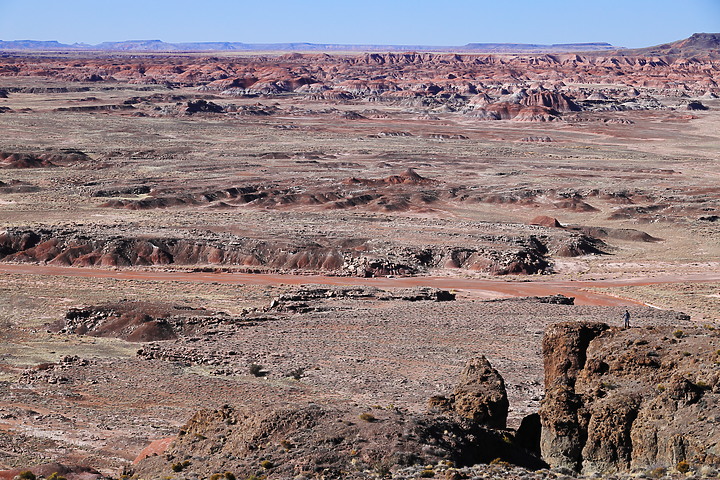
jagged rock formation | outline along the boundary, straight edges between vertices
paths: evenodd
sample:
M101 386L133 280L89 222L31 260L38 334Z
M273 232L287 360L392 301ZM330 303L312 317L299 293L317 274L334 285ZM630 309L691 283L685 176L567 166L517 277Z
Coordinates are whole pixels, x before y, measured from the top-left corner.
M626 471L632 468L647 468L651 466L676 467L681 461L693 465L717 465L720 461L720 435L715 427L716 417L714 413L720 397L720 373L716 367L720 357L720 336L714 328L697 327L681 331L666 327L650 327L621 330L602 323L561 323L548 328L543 341L546 393L540 412L542 423L542 458L552 466L569 468L585 473Z
M453 412L478 424L498 429L504 429L506 426L509 404L503 378L483 355L472 359L467 363L461 375L460 380L453 393L449 398L439 396L431 398L429 402L431 408L437 408L442 411Z

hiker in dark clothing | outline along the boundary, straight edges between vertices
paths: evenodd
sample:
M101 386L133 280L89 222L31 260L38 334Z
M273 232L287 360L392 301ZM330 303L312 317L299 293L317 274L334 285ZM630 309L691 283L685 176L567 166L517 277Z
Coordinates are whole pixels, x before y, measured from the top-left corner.
M624 328L630 328L630 314L628 310L627 309L624 315Z

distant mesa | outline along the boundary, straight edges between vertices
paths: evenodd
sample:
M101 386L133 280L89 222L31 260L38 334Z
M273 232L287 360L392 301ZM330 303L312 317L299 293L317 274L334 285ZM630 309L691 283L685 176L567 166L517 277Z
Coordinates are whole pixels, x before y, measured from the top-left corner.
M460 46L414 45L305 43L301 42L274 43L212 42L192 42L170 43L158 39L150 40L133 40L114 42L104 42L94 45L81 43L65 44L55 41L20 40L8 41L0 41L0 50L41 51L91 51L162 52L259 51L291 52L444 52L498 54L559 54L581 52L610 52L628 55L660 56L714 54L720 55L720 33L695 33L689 38L665 44L637 49L628 49L603 42L556 44L486 43L470 43Z
M103 42L97 45L79 44L63 44L55 41L16 40L14 41L0 41L0 50L21 50L60 51L68 50L85 51L135 51L174 52L211 51L300 51L304 52L323 51L348 52L353 51L368 52L372 51L395 52L454 52L507 54L508 53L556 53L602 51L614 50L620 48L607 43L578 43L545 45L541 44L495 43L471 43L461 46L405 45L370 44L355 45L349 44L321 44L297 42L281 43L206 42L168 43L161 40L132 40L116 42Z
M622 53L627 54L653 56L688 56L708 54L712 54L716 56L720 55L720 33L696 33L686 39L680 40L670 43L638 49L626 50Z

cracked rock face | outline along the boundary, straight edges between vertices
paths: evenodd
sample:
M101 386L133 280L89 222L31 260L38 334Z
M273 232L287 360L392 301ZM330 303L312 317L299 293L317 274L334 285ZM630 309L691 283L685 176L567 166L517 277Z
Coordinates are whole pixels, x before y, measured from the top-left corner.
M543 458L553 467L566 467L587 474L599 472L618 472L653 466L676 467L679 462L687 462L692 466L720 464L720 434L714 426L719 418L716 407L720 398L720 372L717 367L720 355L720 334L713 328L697 327L683 331L669 327L650 327L622 330L599 323L567 322L549 327L543 340L546 392L540 411L543 430L541 444Z

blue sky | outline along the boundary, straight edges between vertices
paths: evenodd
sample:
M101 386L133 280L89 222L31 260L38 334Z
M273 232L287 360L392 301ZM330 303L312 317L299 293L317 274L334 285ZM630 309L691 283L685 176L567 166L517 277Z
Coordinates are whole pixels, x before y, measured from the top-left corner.
M168 42L197 41L235 41L249 43L299 42L361 44L440 45L463 45L467 43L568 43L605 41L617 46L640 47L665 43L687 37L696 32L720 32L720 0L445 0L364 0L342 1L320 0L206 0L202 1L170 0L0 0L0 40L56 40L62 43L116 41L135 39L160 39Z

